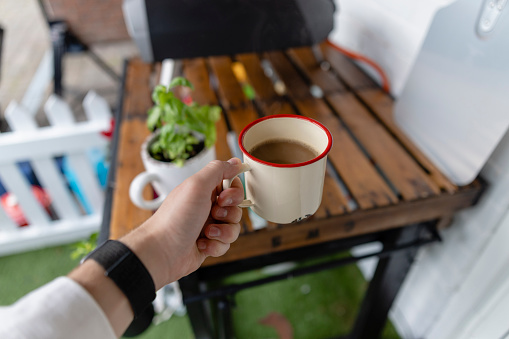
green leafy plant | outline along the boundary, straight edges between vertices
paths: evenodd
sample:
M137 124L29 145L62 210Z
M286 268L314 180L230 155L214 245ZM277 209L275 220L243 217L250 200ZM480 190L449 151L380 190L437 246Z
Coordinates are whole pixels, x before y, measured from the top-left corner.
M73 251L70 255L72 260L80 259L84 257L90 252L95 249L97 245L98 233L99 232L96 232L91 234L89 238L86 240L81 241L75 244L75 247Z
M168 87L161 85L155 87L152 94L152 99L155 104L148 112L147 127L152 131L159 129L159 134L149 147L149 152L153 158L161 161L172 162L178 167L182 167L187 159L197 154L204 148L210 148L215 144L216 138L216 130L215 123L219 120L221 110L219 106L199 105L194 102L187 105L170 90L178 86L183 86L193 90L193 85L186 79L182 77L175 77Z

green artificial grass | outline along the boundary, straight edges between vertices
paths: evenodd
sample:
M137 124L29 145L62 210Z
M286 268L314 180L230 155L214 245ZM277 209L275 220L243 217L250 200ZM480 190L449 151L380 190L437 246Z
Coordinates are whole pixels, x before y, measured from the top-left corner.
M235 306L232 311L233 325L234 331L238 338L277 338L277 333L275 329L258 323L273 311L281 314L292 324L294 339L307 339L334 338L348 335L355 321L367 284L356 265L348 265L337 268L292 278L252 288L239 292L235 297ZM241 283L247 281L267 277L263 269L244 273L223 280L223 283ZM400 338L390 323L384 331L383 338L390 339ZM308 260L299 264L296 268L316 263L322 260ZM321 259L326 260L344 257L345 253Z
M367 285L355 264L272 283L240 291L234 297L235 305L232 309L232 325L237 339L254 339L277 338L277 333L274 328L262 325L258 322L272 312L278 312L288 319L292 326L295 339L304 338L332 338L347 334L353 324ZM75 248L74 244L39 250L0 258L0 305L9 305L27 293L59 276L66 274L79 263L71 258L71 253ZM193 339L194 337L188 317L173 316L170 320L156 326L152 325L144 333L137 337L141 339L159 339L164 338ZM255 270L226 278L221 283L238 283L267 276L263 270ZM389 323L384 332L383 339L400 338ZM299 266L308 265L318 260L301 262Z
M0 257L0 305L9 305L29 292L60 276L65 275L72 270L75 266L79 264L79 259L71 260L71 254L77 246L74 245L67 245L28 252L4 257ZM174 316L167 321L156 326L152 325L142 334L136 337L140 339L160 339L164 338L171 339L193 339L194 336L187 316L183 317L178 317Z

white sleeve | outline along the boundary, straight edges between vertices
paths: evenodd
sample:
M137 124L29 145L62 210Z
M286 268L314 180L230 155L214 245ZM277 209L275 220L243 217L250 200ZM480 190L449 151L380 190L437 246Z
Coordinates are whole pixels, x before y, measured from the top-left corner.
M60 277L28 294L10 306L0 307L0 338L25 339L31 338L44 339L66 339L71 338L75 339L96 338L107 339L116 337L112 328L105 314L90 294L80 285L70 278Z

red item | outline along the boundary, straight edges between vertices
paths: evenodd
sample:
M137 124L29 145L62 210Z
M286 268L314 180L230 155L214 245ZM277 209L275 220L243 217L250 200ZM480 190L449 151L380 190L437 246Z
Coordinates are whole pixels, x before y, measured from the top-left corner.
M372 67L377 71L380 76L382 80L382 88L386 93L390 93L390 85L389 80L387 76L381 67L372 60L364 56L345 49L333 43L329 40L327 40L326 43L341 53L351 58L364 62Z
M110 128L108 130L99 132L102 133L100 134L110 139L111 139L113 135L115 127L115 119L112 118L110 121Z
M0 202L3 208L9 217L17 224L21 227L23 226L27 226L28 222L25 217L21 208L15 195L8 192L0 196ZM37 186L32 186L32 192L41 205L49 212L49 207L51 203L51 200L49 196L41 187Z

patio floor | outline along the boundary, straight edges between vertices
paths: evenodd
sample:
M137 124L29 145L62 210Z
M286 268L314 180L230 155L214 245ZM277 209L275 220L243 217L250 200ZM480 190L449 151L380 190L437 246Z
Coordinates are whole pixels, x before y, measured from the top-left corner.
M0 5L0 25L5 29L2 53L2 60L0 76L0 116L3 117L3 113L7 106L12 100L21 101L44 55L51 47L48 27L36 0L1 0ZM113 109L116 104L119 84L114 81L85 53L65 54L63 70L64 97L78 117L81 113L81 101L88 91L93 89L107 100ZM136 47L131 41L117 41L98 44L89 47L99 56L114 70L120 75L122 70L123 61L127 58L138 54ZM45 125L45 120L42 114L38 114L40 125ZM46 94L50 95L53 85L49 85Z

